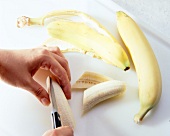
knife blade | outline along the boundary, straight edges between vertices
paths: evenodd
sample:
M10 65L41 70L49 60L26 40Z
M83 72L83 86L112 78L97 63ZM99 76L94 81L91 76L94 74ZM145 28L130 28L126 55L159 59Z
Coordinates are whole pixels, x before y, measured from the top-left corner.
M54 129L61 126L61 121L60 116L57 110L57 106L56 101L54 89L52 82L52 78L51 77L47 77L47 88L49 93L52 109L51 113L52 117L52 123L53 129Z

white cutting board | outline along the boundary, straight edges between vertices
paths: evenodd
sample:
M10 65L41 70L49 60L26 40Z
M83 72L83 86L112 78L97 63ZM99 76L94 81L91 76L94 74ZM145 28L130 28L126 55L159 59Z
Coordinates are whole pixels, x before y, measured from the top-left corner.
M100 73L111 77L115 79L125 81L127 85L126 94L118 98L110 99L100 104L95 107L85 115L81 117L82 101L82 92L72 91L72 98L70 101L71 107L73 111L77 126L75 130L75 136L170 136L170 71L170 65L169 61L170 55L170 45L168 40L159 36L159 33L151 29L142 22L135 18L134 18L142 28L152 46L159 63L162 75L163 87L162 97L159 103L145 118L141 125L134 124L133 117L139 110L138 87L136 74L133 69L125 72L120 69L110 65L106 64L102 61L95 59L93 59L89 56L73 53L75 54L65 54L68 60L70 65L72 77L72 83L74 83L79 76L86 70ZM80 10L89 14L99 21L122 43L116 28L116 23L115 12L123 9L110 0L68 0L70 1L62 0L17 0L13 1L9 0L0 0L0 48L13 49L30 48L38 46L42 44L49 37L45 29L40 27L29 27L21 29L16 27L16 18L23 15L33 17L38 17L52 10L65 9L73 9ZM36 98L26 91L8 85L0 81L0 136L41 136L46 130L51 129L50 107L43 107L36 99Z

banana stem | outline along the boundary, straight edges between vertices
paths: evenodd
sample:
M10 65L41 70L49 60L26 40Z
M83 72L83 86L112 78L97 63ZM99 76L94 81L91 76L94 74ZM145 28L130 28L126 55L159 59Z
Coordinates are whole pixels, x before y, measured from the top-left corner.
M17 20L17 27L22 28L20 27L35 25L44 25L45 20L53 17L61 17L65 16L72 17L77 16L81 18L86 22L87 21L91 23L93 25L99 28L100 28L100 30L108 36L112 38L115 41L117 41L109 31L97 21L87 14L80 11L72 10L56 10L58 11L53 11L48 13L43 16L36 18L31 18L24 16L19 17Z
M30 20L29 25L44 25L44 23L41 17L39 18L32 18L28 19Z
M36 18L31 18L24 16L20 16L22 17L17 18L17 27L20 28L24 27L25 26L38 25L44 25L43 18L44 17Z

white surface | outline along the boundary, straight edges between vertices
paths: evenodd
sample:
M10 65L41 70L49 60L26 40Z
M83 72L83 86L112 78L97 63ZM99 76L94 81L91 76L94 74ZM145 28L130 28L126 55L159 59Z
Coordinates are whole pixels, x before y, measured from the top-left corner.
M134 115L138 112L139 108L137 78L135 72L132 70L125 72L113 66L108 65L103 62L96 59L93 59L88 56L77 54L67 54L66 56L70 65L72 76L72 83L86 70L98 72L119 80L125 81L127 84L127 89L125 95L121 97L113 99L110 99L96 106L84 116L81 116L82 100L82 92L77 92L73 91L72 95L72 99L70 102L76 120L77 126L75 130L75 136L126 136L169 136L170 134L169 127L170 129L170 98L169 100L170 93L169 89L170 73L169 74L170 65L169 61L170 55L170 48L169 41L159 37L153 32L147 29L146 25L140 22L135 18L138 23L140 24L148 39L151 44L159 63L162 75L163 83L163 91L161 99L157 107L154 108L145 118L141 125L135 124L133 120ZM19 0L13 1L7 0L5 1L0 1L0 14L1 18L0 25L0 48L16 49L23 48L30 48L38 46L48 38L48 36L45 29L40 27L29 27L21 29L16 28L16 18L23 15L34 17L40 16L47 12L58 9L74 9L83 11L94 17L109 29L122 44L116 28L115 11L120 10L124 10L109 0L87 1L74 0L70 1L57 0L50 0L44 2L41 0L33 0L27 1ZM0 135L5 136L38 136L43 134L46 130L51 128L50 111L50 107L44 107L29 93L20 89L12 87L0 82L1 91L0 94Z
M138 18L139 18L144 21L148 24L148 26L152 27L160 32L160 35L164 35L170 39L170 5L170 1L168 0L162 0L164 1L158 0L111 0L118 4L122 7L127 10Z

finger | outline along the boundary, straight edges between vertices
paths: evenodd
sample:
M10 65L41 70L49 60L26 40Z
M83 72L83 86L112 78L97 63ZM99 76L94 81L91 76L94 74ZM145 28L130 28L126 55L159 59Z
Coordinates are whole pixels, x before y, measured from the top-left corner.
M55 46L49 46L47 47L46 45L42 45L39 47L44 47L42 48L46 49L51 52L58 55L63 58L65 58L61 51L59 47Z
M64 127L59 127L54 130L54 134L55 132L56 136L61 136L59 135L64 136L62 135L67 136L73 136L73 129L72 128L67 126L62 126Z
M44 136L73 136L73 131L70 127L66 126L62 126L64 127L59 127L55 129L46 131L43 135Z
M29 86L27 87L27 91L28 90L40 101L43 105L47 106L51 103L50 102L49 96L47 92L41 85L37 83L34 79L30 78Z
M53 54L53 56L60 64L66 71L69 79L71 82L71 76L70 69L68 63L68 61L66 59L59 56L55 54Z
M67 99L70 99L71 97L71 87L68 77L66 70L60 65L60 63L53 58L46 58L42 64L41 67L49 69L50 71L58 82L62 88L63 91Z
M65 58L59 47L55 46L56 47L47 47L48 50L53 53L58 55L63 58Z
M67 99L71 99L71 86L68 78L67 73L63 67L57 62L56 61L56 66L54 65L55 66L51 66L50 71L55 77L59 83L62 88L63 91ZM56 68L57 66L57 70Z
M46 45L42 45L43 47L44 48L51 52L52 52L53 57L58 61L59 61L59 62L67 72L69 80L71 81L71 76L69 67L68 62L65 58L61 51L60 51L59 47L55 46L56 47L47 47Z

